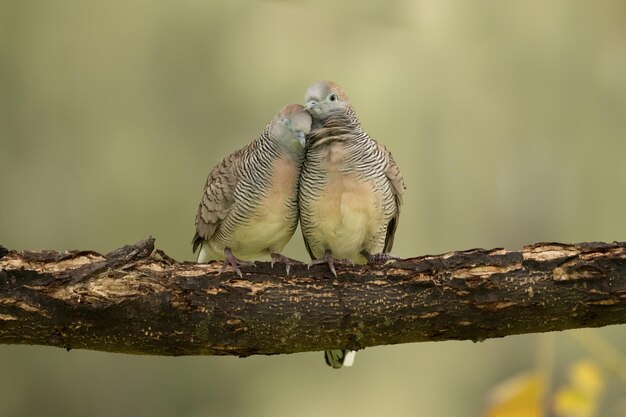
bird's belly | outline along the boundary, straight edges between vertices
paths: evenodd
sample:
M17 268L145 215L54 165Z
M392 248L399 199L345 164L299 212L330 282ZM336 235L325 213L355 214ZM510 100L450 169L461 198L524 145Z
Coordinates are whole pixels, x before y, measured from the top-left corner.
M313 216L318 219L316 227L320 237L319 242L324 246L332 251L333 257L359 259L359 254L364 248L365 242L369 241L377 230L380 222L380 200L372 183L358 178L354 175L344 175L330 179L316 203ZM322 256L324 248L319 248L315 256Z
M249 223L239 226L234 234L232 249L237 256L243 259L256 259L260 257L268 256L272 252L279 252L286 244L294 233L296 220L288 220L294 216L289 216L288 210L284 210L280 207L276 207L276 210L272 213L261 213L254 217Z
M227 241L223 243L214 239L203 244L197 262L207 262L211 260L224 260L224 247L229 247L237 258L244 260L256 260L267 257L273 252L280 252L293 235L296 227L297 218L289 214L289 210L285 211L280 206L272 213L259 213L249 222L237 226Z

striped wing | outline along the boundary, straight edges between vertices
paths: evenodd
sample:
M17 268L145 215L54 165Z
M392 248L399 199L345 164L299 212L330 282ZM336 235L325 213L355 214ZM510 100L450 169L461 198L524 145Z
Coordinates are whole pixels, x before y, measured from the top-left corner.
M193 246L194 253L202 242L211 238L220 224L227 215L234 202L234 196L238 178L237 168L247 147L245 147L234 152L216 165L208 175L201 201L198 208L196 218L196 231L192 242Z
M385 174L391 186L394 197L396 208L394 215L387 226L387 230L383 252L388 253L392 250L395 234L398 224L403 195L406 188L404 179L391 153L384 145L377 143L378 146L381 151L386 156L387 166L385 170Z

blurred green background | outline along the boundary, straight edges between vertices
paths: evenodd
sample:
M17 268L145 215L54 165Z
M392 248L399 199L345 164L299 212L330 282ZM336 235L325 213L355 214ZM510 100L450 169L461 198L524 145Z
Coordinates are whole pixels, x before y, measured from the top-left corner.
M0 244L12 249L92 249L103 253L153 234L158 247L179 260L189 260L196 208L208 170L225 155L255 138L283 104L302 101L306 86L321 79L334 79L346 89L366 131L392 150L409 186L393 253L405 257L478 247L517 248L540 241L607 241L626 240L626 3L622 1L391 1L387 2L331 1L164 1L0 0ZM489 389L511 375L543 365L539 357L555 358L553 382L563 381L568 364L590 353L564 332L551 336L526 335L482 342L445 342L369 348L358 354L355 368L337 371L325 367L321 352L245 359L212 357L160 358L23 346L0 346L0 416L417 416L440 417L481 415ZM623 416L626 411L626 388L609 367L604 369L607 389L602 399L602 416ZM591 334L624 351L626 326L613 326ZM307 259L299 233L286 249L286 255Z

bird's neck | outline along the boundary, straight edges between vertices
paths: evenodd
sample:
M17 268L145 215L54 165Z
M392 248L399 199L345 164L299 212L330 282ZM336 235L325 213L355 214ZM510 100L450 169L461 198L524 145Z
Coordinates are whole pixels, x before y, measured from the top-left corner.
M304 158L304 149L300 143L294 139L289 138L284 140L273 140L273 145L275 148L277 153L281 155L282 157L290 160L296 163L301 163Z
M309 136L309 147L316 147L334 142L340 141L349 142L360 137L363 132L357 117L350 107L344 111L333 114L320 122L321 127L314 129Z

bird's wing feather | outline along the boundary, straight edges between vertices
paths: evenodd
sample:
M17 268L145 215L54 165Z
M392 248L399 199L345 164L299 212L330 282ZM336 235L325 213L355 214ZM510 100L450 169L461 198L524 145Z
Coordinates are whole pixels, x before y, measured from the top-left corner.
M385 170L385 174L390 184L392 192L394 196L395 204L395 211L394 215L388 224L383 252L388 253L392 250L395 233L398 224L403 195L406 188L404 179L390 151L383 145L378 143L380 149L386 157L388 163Z
M196 231L193 240L193 249L194 253L203 240L208 240L215 232L221 222L227 215L234 202L234 195L236 186L239 179L238 168L245 153L248 146L234 152L217 164L208 175L201 201L198 208L196 218Z

